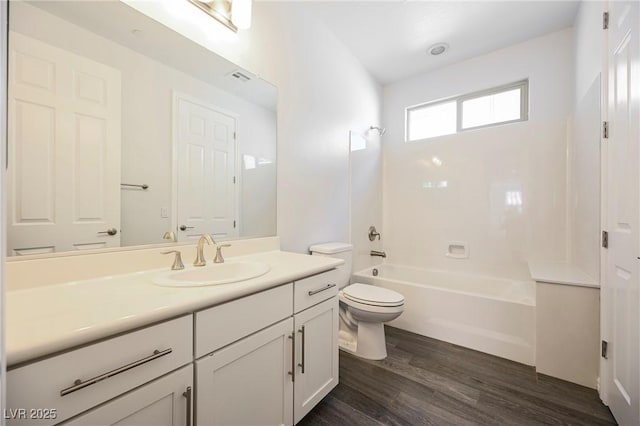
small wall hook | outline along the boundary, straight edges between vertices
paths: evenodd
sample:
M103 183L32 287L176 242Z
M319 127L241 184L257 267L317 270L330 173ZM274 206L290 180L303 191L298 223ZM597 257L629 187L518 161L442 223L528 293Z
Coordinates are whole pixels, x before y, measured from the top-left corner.
M373 241L377 238L379 241L381 238L381 234L377 232L375 226L370 226L368 236L370 241Z

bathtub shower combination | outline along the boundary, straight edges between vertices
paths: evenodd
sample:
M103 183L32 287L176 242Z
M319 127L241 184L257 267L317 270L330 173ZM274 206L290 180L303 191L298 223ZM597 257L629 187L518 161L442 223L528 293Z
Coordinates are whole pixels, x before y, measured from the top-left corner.
M353 274L352 281L370 284L396 291L405 296L405 309L402 315L390 323L392 326L529 365L535 365L535 283L531 281L521 281L445 271L424 269L388 264L382 264Z

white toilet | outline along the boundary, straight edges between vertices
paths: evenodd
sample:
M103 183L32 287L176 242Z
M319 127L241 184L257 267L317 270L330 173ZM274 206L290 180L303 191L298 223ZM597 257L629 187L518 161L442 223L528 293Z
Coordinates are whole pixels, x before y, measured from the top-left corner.
M397 292L383 288L366 284L356 283L349 285L351 274L353 245L345 243L326 243L311 246L310 250L313 255L341 258L345 261L344 265L338 268L339 273L338 282L339 287L340 317L339 344L341 349L366 359L379 360L383 359L387 356L383 323L397 318L404 311L404 297Z

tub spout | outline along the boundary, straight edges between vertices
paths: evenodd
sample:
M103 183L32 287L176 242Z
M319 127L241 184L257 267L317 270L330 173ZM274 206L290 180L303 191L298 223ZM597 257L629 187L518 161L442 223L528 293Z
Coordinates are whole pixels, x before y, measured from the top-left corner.
M382 251L371 250L370 253L371 256L378 256L384 258L386 258L386 253Z

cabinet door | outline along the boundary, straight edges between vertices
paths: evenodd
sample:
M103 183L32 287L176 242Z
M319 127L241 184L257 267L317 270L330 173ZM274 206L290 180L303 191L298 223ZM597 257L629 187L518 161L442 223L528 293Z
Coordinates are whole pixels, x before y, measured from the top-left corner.
M109 426L113 425L124 426L191 426L193 375L193 367L190 365L156 380L99 407L85 413L64 424L66 426L83 426L87 425L100 426Z
M296 368L294 406L294 417L295 423L299 422L314 406L338 384L338 299L335 297L320 304L310 308L294 316L296 335Z
M212 354L196 362L196 421L200 425L292 425L293 405L293 343L292 339L293 319L289 318Z

